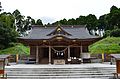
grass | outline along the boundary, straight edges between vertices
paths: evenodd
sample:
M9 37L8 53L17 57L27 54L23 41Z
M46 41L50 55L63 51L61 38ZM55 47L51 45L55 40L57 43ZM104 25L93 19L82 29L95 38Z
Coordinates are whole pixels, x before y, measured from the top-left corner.
M25 55L29 55L30 54L30 50L29 47L25 46L22 44L19 43L14 46L3 50L0 50L0 54L9 54L12 55L10 54L14 55L17 54L22 55L20 54Z
M107 54L114 53L120 53L120 37L108 37L106 38L105 38L89 46L89 51L92 53L97 53L95 54L102 53L109 53Z

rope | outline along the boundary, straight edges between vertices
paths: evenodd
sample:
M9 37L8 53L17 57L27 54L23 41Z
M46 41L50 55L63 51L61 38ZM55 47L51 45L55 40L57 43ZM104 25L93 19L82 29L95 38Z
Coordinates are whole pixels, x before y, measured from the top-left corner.
M59 52L57 53L64 52L64 54L67 49L67 47L64 49L60 51L57 50L52 47L52 48L55 52L55 53Z

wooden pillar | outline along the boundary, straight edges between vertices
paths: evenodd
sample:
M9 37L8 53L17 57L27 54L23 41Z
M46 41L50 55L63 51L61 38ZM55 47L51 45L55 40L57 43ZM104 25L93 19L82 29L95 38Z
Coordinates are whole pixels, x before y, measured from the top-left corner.
M3 71L5 71L5 60L7 59L4 59L3 64ZM3 79L5 75L5 74L4 72L3 75Z
M36 64L40 63L39 62L39 50L38 52L39 49L37 45L36 47Z
M80 47L80 51L81 55L80 53L81 57L81 62L83 62L82 52L83 53L82 47L82 43Z
M80 47L80 52L82 55L83 50L82 49L82 44Z
M104 53L102 53L102 62L104 62Z
M68 46L68 59L70 59L70 46Z
M49 46L49 64L51 64L51 46Z
M18 60L19 56L20 55L16 54L16 64L18 64ZM7 61L7 63L8 63L8 62Z

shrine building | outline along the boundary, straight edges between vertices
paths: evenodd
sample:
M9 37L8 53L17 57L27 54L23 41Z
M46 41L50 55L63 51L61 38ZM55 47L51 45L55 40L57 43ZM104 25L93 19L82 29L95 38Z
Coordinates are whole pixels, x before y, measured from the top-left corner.
M36 63L43 64L76 64L82 62L84 61L82 60L86 60L90 58L89 52L88 50L88 46L99 40L100 38L99 36L91 35L90 35L88 31L85 27L84 25L54 25L44 26L34 25L33 24L32 29L28 36L19 38L20 42L25 44L29 46L30 48L30 57L36 58L35 59Z

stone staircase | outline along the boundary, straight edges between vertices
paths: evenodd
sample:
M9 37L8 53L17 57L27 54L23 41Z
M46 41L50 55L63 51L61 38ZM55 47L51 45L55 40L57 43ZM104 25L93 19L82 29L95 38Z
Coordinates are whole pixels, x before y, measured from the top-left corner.
M6 68L7 75L8 79L108 79L114 76L113 75L112 73L116 72L115 71L115 67L78 67L80 66L76 67L71 67L67 66L69 67L64 67L64 65L61 65L61 68L60 66L58 67L50 67L46 68L48 67L43 68L45 67L38 68L40 67L31 68L27 67L29 68L25 67L27 68ZM58 66L57 64L56 66Z

